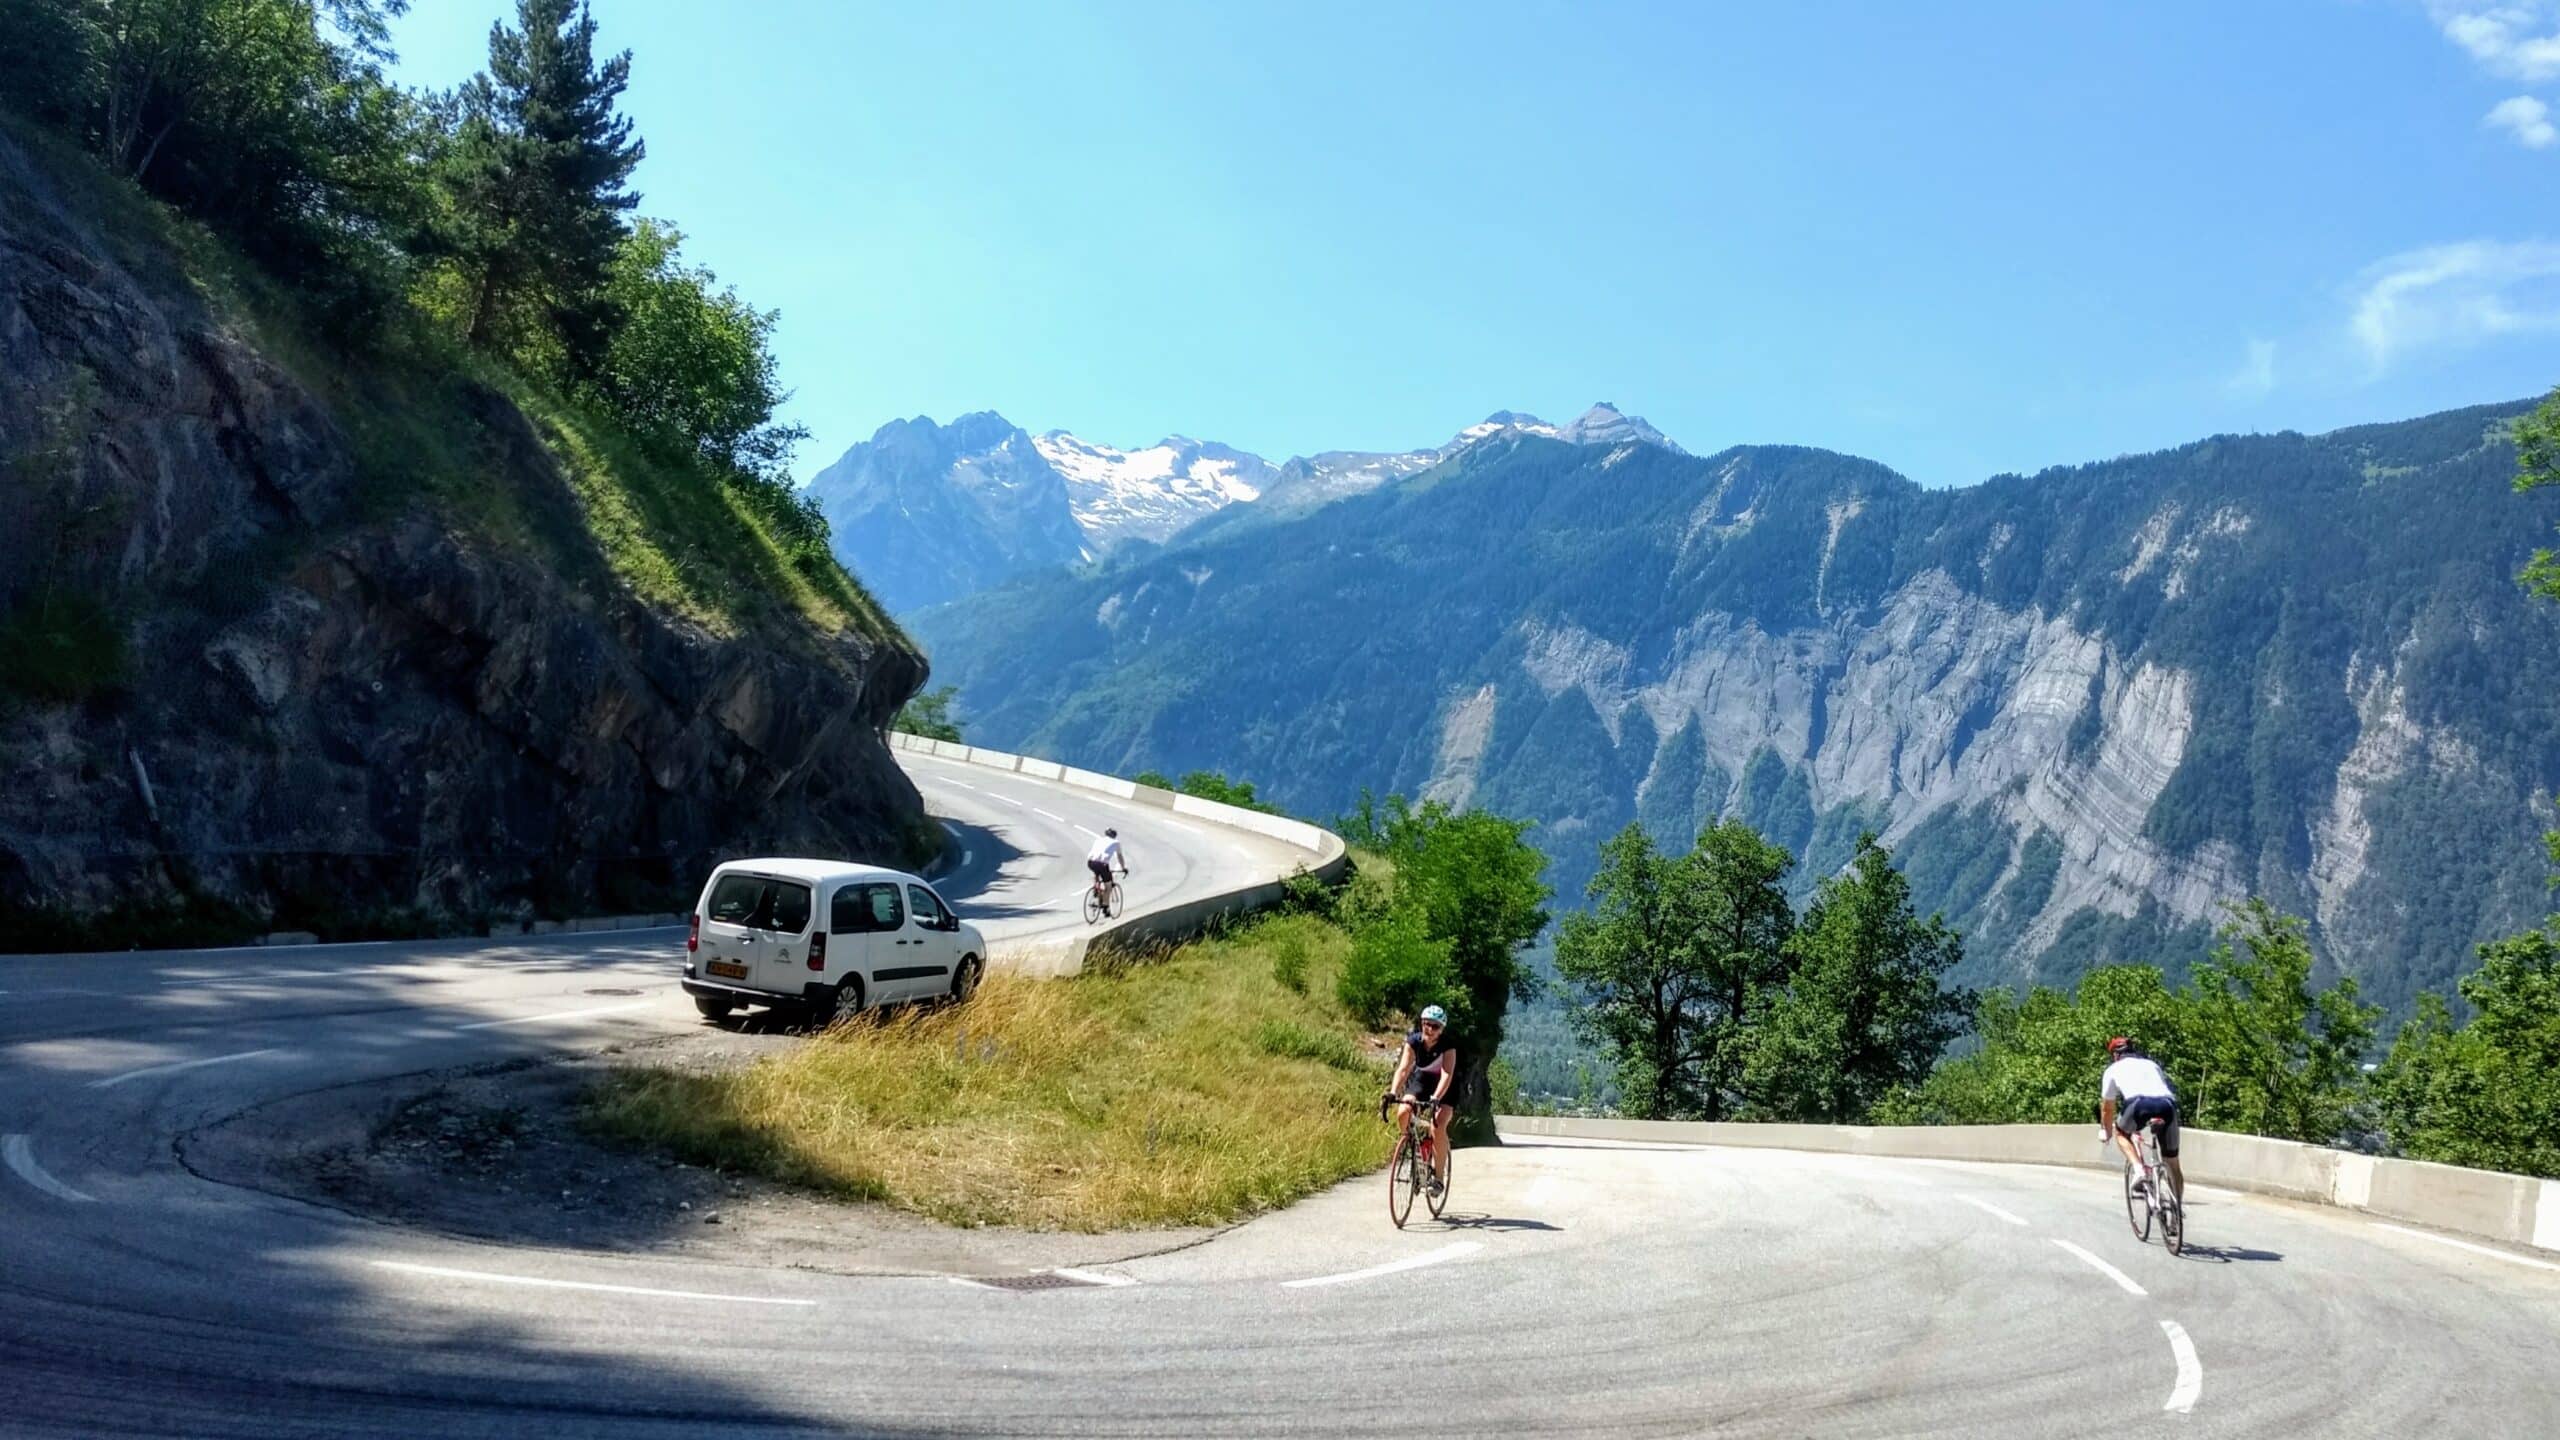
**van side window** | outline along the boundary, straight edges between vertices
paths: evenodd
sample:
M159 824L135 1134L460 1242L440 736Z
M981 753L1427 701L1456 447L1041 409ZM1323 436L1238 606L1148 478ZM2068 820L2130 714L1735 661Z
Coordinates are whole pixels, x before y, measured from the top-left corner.
M904 917L896 884L873 882L846 885L834 894L831 911L831 929L838 934L876 933L895 931L902 926Z
M919 924L926 928L940 928L949 913L934 894L920 886L910 885L908 889Z
M733 874L723 878L712 894L706 918L719 923L746 926L751 925L762 906L767 882L753 876Z

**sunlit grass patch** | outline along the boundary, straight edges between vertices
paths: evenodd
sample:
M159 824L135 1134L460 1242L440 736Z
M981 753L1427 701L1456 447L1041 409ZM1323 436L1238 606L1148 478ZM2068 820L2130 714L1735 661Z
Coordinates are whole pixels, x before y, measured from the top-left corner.
M614 1077L590 1095L590 1123L608 1137L663 1147L690 1161L754 1173L849 1198L875 1199L953 1223L1080 1229L1219 1223L1285 1204L1381 1162L1385 1140L1373 1107L1385 1070L1362 1055L1359 1031L1329 997L1346 943L1338 930L1313 917L1292 915L1180 950L1162 962L1065 982L994 978L968 1005L858 1021L739 1072L706 1075L644 1068ZM1273 947L1302 948L1312 980L1303 996L1273 978ZM1289 1036L1279 1054L1264 1039Z

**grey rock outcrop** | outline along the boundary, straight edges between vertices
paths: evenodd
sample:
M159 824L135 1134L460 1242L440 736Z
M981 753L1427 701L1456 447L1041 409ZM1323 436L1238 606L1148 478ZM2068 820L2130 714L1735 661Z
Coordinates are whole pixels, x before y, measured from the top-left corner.
M478 476L554 540L553 551L493 541L427 496L399 492L367 467L341 418L248 334L200 301L167 252L86 212L22 151L0 140L0 448L12 467L0 500L0 599L20 614L55 593L104 597L126 654L120 681L75 703L0 695L0 908L100 919L213 905L247 921L333 931L673 906L717 857L769 848L909 859L921 842L921 804L887 752L881 730L925 676L922 659L900 636L775 617L724 634L640 601L615 582L587 536L574 495L524 416L494 391L465 391Z

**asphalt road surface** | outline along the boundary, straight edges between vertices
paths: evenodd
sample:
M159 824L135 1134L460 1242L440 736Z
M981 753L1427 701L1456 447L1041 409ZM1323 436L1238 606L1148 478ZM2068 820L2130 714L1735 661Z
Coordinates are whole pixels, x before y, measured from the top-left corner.
M1461 1153L1448 1217L1394 1231L1375 1175L1178 1252L1050 1276L864 1277L462 1242L198 1178L183 1163L185 1134L262 1102L378 1077L600 1045L698 1022L672 983L676 938L665 931L513 941L0 960L0 1435L439 1436L1463 1434L2545 1436L2560 1429L2560 1265L2333 1212L2200 1189L2185 1259L2132 1239L2114 1179L2098 1172L1550 1140ZM1085 828L1121 826L1137 904L1212 892L1287 857L1267 842L1070 789L910 757L910 769L962 842L944 891L995 938L1028 941L1075 927Z

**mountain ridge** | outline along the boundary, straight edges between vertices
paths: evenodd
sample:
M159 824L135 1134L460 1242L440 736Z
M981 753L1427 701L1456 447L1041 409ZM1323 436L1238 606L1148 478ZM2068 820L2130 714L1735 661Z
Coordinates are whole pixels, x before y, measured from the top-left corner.
M2504 403L2321 435L2216 436L2167 450L1932 491L1879 464L1809 447L1736 447L1698 458L1653 446L1598 448L1516 433L1312 512L1242 530L1216 519L1157 553L1080 577L1040 577L913 619L980 737L1101 768L1228 769L1307 813L1332 813L1365 788L1477 801L1536 818L1570 894L1606 833L1639 818L1671 840L1717 814L1741 813L1799 852L1816 875L1869 825L1902 846L1920 893L1971 931L1975 979L2065 976L2107 957L2194 958L2222 900L2255 891L2310 917L2324 952L2393 1004L2457 971L2470 942L2537 914L2546 901L2535 838L2560 769L2560 616L2532 605L2511 578L2555 504L2512 494L2503 424L2525 407Z

